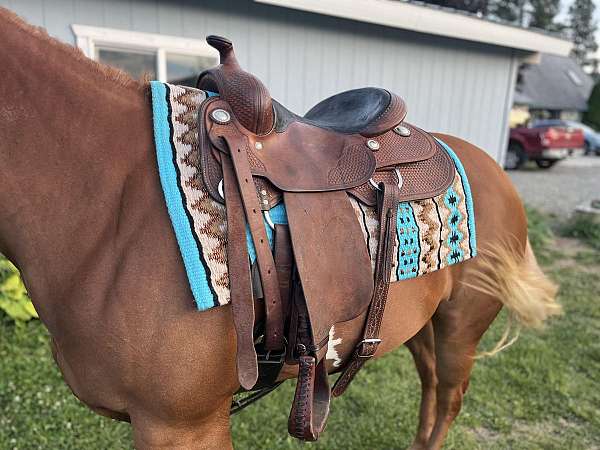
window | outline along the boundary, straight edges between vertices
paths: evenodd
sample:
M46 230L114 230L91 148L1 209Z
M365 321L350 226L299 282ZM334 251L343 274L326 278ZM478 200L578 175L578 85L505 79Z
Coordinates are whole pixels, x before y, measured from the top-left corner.
M167 53L166 66L167 64L167 78L174 81L177 84L186 84L183 82L191 77L195 80L199 74L201 72L217 64L217 60L213 57L185 55L174 53Z
M157 55L155 52L147 52L132 50L112 49L108 47L97 47L94 57L95 60L117 67L127 72L135 78L140 78L146 73L151 79L156 79Z
M217 64L218 60L218 52L201 40L154 34L78 25L73 25L72 29L76 37L77 46L90 58L119 68L129 73L136 79L146 75L152 79L185 85L193 86L199 73Z

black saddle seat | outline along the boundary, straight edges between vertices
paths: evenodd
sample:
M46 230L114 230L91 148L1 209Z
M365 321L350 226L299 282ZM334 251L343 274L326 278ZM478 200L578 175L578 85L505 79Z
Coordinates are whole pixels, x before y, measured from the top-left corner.
M401 122L406 114L406 107L401 98L384 89L371 87L343 91L318 103L305 114L304 119L317 126L345 134L377 135L392 128Z

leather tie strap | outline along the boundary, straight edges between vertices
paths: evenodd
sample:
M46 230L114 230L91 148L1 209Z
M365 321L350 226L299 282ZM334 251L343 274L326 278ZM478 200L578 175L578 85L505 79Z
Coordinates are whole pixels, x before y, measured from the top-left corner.
M284 325L278 278L273 256L267 236L260 206L248 159L248 139L232 127L224 128L222 136L227 143L235 172L246 218L256 253L264 297L266 316L265 347L268 350L283 350L285 340L283 329ZM234 213L239 210L228 205L227 209ZM235 273L232 269L231 273Z
M294 400L288 422L288 432L292 436L305 441L316 441L325 428L329 410L331 395L324 358L317 364L315 356L305 355L298 358L299 367L298 376Z
M368 312L362 340L358 344L348 364L336 382L333 389L333 396L337 397L343 394L352 380L367 360L374 356L380 342L379 336L389 289L390 280L395 243L396 225L400 192L397 185L380 183L377 201L378 205L380 229L375 274L375 287L371 303Z

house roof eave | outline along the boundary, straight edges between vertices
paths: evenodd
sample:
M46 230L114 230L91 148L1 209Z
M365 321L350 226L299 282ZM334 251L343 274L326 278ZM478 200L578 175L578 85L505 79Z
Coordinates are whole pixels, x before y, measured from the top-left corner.
M500 46L531 52L540 52L566 56L571 52L572 42L555 35L484 19L470 14L464 14L447 8L431 7L402 1L386 0L254 0L254 2L369 23L462 40Z

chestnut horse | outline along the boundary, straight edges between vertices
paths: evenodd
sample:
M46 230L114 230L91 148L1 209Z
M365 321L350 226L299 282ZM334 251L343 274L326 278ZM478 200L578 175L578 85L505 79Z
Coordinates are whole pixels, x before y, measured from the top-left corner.
M196 311L160 186L153 140L151 109L147 85L90 60L71 47L51 39L41 30L28 25L4 8L0 11L0 251L18 266L39 315L51 335L55 359L68 385L79 399L99 414L131 422L137 449L232 449L229 422L230 399L238 387L235 365L235 337L230 306ZM460 157L468 174L474 197L480 255L471 260L422 277L392 284L384 319L378 357L406 342L412 352L423 387L418 431L411 449L440 449L452 420L458 415L471 372L478 343L504 304L524 325L539 326L545 318L561 310L554 300L555 288L542 274L528 244L526 216L518 195L500 167L480 149L456 137L439 135ZM345 361L361 332L363 318L336 325L337 353ZM292 367L283 376L294 376Z

